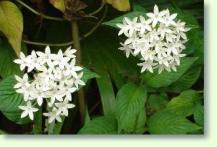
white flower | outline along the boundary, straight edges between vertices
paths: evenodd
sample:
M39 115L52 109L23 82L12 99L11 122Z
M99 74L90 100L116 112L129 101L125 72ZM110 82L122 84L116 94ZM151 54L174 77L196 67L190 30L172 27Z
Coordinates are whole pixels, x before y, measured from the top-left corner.
M70 47L68 47L64 53L64 55L70 58L75 58L76 56L75 57L76 50L75 49L71 49L71 45Z
M139 63L138 66L142 66L141 72L143 72L147 70L151 72L152 74L153 72L153 68L156 64L157 66L157 63L154 63L153 60L148 60L142 63Z
M28 75L26 74L24 74L23 78L18 77L20 76L15 75L15 79L19 82L18 83L14 85L14 88L18 89L15 91L18 93L20 93L24 95L24 101L28 101L30 98L31 100L30 95L32 91L32 87L28 81Z
M157 5L154 5L154 13L148 13L146 14L148 18L146 18L143 16L139 16L139 21L136 16L132 21L126 17L123 21L123 24L117 24L120 29L119 35L124 34L126 39L119 49L125 52L127 59L131 55L139 57L143 62L137 65L142 67L141 72L145 72L147 70L150 72L154 72L154 69L158 68L158 72L160 73L164 70L169 71L176 71L176 67L180 65L180 59L185 55L181 53L185 48L184 42L185 44L187 41L187 37L186 32L191 29L185 27L185 22L181 22L180 20L176 21L177 14L170 14L168 9L160 11L159 10Z
M20 70L24 70L26 66L27 68L28 64L28 59L24 56L26 55L22 52L20 52L20 59L18 59L14 60L15 63L20 64Z
M31 93L30 94L33 99L37 99L36 100L39 106L41 106L43 102L44 94L42 90L40 89L36 90L35 90Z
M79 66L75 66L75 59L72 59L72 60L68 66L67 67L68 71L69 69L69 73L75 77L77 77L77 72L81 71L83 68Z
M78 77L73 77L72 80L74 82L72 82L77 89L79 88L79 85L84 86L85 84L81 79L82 76L83 78L83 72L80 72L78 75Z
M48 123L51 123L56 120L59 122L62 122L62 120L60 116L60 111L58 109L54 108L53 107L52 111L51 111L47 113L43 113L44 116L48 117Z
M150 25L151 21L149 20L144 20L146 19L142 16L138 17L140 18L140 23L137 25L139 25L141 29L140 28L140 33L143 34L147 31L145 30L149 31L153 30L152 29Z
M121 28L121 29L118 35L120 35L124 33L125 35L130 37L131 36L132 36L134 31L137 30L137 19L139 18L135 17L132 21L128 18L126 16L123 21L123 24L117 24L118 27Z
M27 71L28 73L35 69L39 69L40 67L40 65L38 61L38 58L35 51L34 50L30 53L32 54L27 57L28 61L28 66L27 64L28 70Z
M165 11L159 11L158 7L156 4L154 7L154 12L152 13L147 13L147 15L152 22L152 27L155 27L158 22L164 22L163 16L165 16L167 12L168 11L163 10Z
M71 59L68 57L64 57L63 52L62 54L62 50L59 50L57 56L56 54L56 59L54 61L55 65L58 65L61 70L65 68L64 67L68 64L66 63Z
M128 45L123 44L125 43L119 43L123 46L119 47L119 50L125 51L126 55L127 59L132 52L132 48Z
M53 65L52 61L56 56L53 54L51 54L50 48L51 47L47 46L46 45L45 52L43 52L37 51L36 53L38 56L38 62L42 65L46 63L47 63L49 67L54 67L54 63Z
M15 76L17 82L14 86L16 92L22 94L24 97L24 101L26 101L29 105L34 102L37 106L41 107L45 100L49 111L43 115L50 117L49 118L49 123L53 122L54 120L61 121L61 115L68 116L66 109L72 108L75 106L69 102L72 101L72 93L78 90L82 86L86 84L81 80L83 76L83 68L79 66L76 66L76 56L73 54L77 51L68 47L64 54L62 50L59 50L57 54L52 54L50 48L51 47L47 46L44 53L39 51L35 52L34 49L27 57L21 52L21 58L14 61L15 63L20 64L22 70L27 67L27 71L22 78L18 76ZM33 119L32 115L34 111L28 115ZM25 111L22 116L27 115ZM57 110L56 107L60 107ZM57 111L61 111L61 114L59 112ZM27 75L31 73L31 75Z
M20 109L23 110L22 115L21 113L21 118L23 118L27 116L29 116L29 117L32 121L34 118L34 114L33 113L38 111L38 108L34 108L31 103L32 102L28 101L26 106L19 106Z
M170 14L169 10L167 8L166 13L166 14L164 18L163 23L167 26L172 25L176 25L176 23L174 19L176 18L177 14L176 13L171 15Z
M66 98L64 101L59 103L55 103L55 105L58 109L61 115L68 116L68 109L73 108L76 106L74 104L70 104Z
M24 74L23 78L18 77L20 76L15 75L15 79L19 82L18 83L14 85L14 88L19 88L23 87L27 85L29 85L28 79L28 75L26 74Z

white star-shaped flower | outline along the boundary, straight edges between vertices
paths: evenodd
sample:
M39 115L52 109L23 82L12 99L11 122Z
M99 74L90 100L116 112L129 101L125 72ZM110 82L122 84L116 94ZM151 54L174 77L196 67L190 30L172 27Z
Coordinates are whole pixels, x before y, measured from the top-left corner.
M157 66L157 63L155 63L151 60L146 60L148 61L145 61L141 63L136 64L139 66L142 66L141 73L147 70L152 73L153 73L153 68L156 64Z
M147 31L145 30L149 31L153 30L152 29L150 25L151 21L149 20L151 19L147 20L142 16L140 16L139 19L140 19L140 23L137 25L140 26L140 33L143 34Z
M71 59L69 57L65 57L62 51L63 50L59 50L57 55L56 56L56 57L53 63L56 65L58 65L61 70L65 68L64 67L68 64L66 63Z
M26 66L27 68L28 64L28 60L23 52L20 52L20 59L16 59L13 61L17 64L20 64L20 69L21 71L25 69Z
M71 47L72 46L68 47L64 53L64 55L70 58L75 58L76 57L75 54L77 50L76 49L72 49Z
M127 36L129 37L132 36L135 31L138 30L138 26L137 22L138 18L137 17L133 18L132 22L129 18L125 17L123 23L124 24L117 24L117 26L121 29L118 34L119 35L123 34L123 33Z
M147 15L152 22L152 27L155 27L158 22L164 22L163 16L164 17L166 15L167 11L163 10L165 11L159 11L158 7L156 4L154 7L154 12L152 13L147 13Z
M58 109L61 115L68 116L68 109L74 108L76 106L74 104L70 104L68 100L66 98L64 101L59 103L55 103L55 105Z
M132 52L132 48L128 45L123 44L125 43L119 43L123 46L119 47L119 50L125 51L126 55L127 59Z
M23 110L22 115L21 113L21 118L23 118L27 116L29 116L29 117L32 121L34 118L34 114L33 113L38 111L39 109L38 108L34 108L31 103L32 102L28 101L26 106L19 106L19 109Z

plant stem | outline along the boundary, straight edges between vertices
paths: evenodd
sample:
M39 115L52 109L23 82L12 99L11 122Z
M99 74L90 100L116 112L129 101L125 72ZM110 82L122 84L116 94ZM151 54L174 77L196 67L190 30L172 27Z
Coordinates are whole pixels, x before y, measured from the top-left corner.
M55 121L54 121L48 124L48 134L53 134L54 131Z
M26 43L27 44L35 45L40 46L54 46L58 47L65 46L69 46L73 44L72 40L71 42L59 43L50 43L36 42L23 39L22 42Z
M34 134L42 134L42 108L40 108L38 112L35 113L35 117L33 129Z
M53 47L57 46L55 47L69 46L73 44L73 41L61 43L51 43L39 42L31 41L23 39L22 38L22 42L25 42L23 43L39 46L55 46ZM94 28L91 28L88 32L83 35L83 37L80 37L79 41L80 40L81 40L89 36L99 27L100 27L101 23L102 23L106 16L107 12L108 9L106 5L105 4L105 8L102 16L98 22L92 27Z
M79 30L77 20L75 20L75 19L71 21L72 31L72 36L75 50L76 48L77 50L76 54L77 58L77 61L78 65L82 66L81 50L80 45ZM80 112L81 121L81 125L83 125L85 121L85 117L86 109L85 101L84 92L82 88L78 91L79 110Z
M65 117L63 117L62 120L62 122L57 122L54 126L52 135L53 134L60 134L62 129L62 127L64 123Z
M42 17L46 19L58 21L68 21L66 19L57 17L48 16L37 11L26 4L22 1L20 0L16 0L17 2L27 9L33 13Z
M25 3L21 0L16 0L18 3L33 13L40 16L45 19L59 21L68 21L64 18L56 17L49 16L39 12L34 9ZM105 0L101 0L101 4L99 8L92 12L88 14L88 15L92 16L96 14L102 10L105 5Z
M101 4L99 8L92 12L87 15L94 15L101 11L105 5L105 0L101 0Z

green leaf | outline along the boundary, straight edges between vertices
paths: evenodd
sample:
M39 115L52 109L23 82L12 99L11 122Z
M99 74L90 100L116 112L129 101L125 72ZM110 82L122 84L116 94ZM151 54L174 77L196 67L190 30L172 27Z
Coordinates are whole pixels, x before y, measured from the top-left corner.
M194 118L195 122L199 125L203 127L204 125L204 109L202 105L201 104L197 104L196 109L195 107Z
M9 1L0 1L0 29L8 39L13 48L18 56L20 56L19 55L21 48L21 43L23 28L23 18L22 14L18 8L15 4Z
M192 29L188 32L187 31L188 41L186 45L186 50L183 52L190 52L195 56L199 57L197 63L202 64L203 64L204 52L204 34L197 20L193 15L186 11L184 11L180 9L176 8L174 11L179 14L178 15L177 18L187 23L185 24Z
M192 87L195 82L196 82L200 75L201 71L201 67L195 67L190 69L187 72L175 82L173 84L168 87L167 91L172 92L177 92L177 93L182 91L185 90L186 90Z
M79 132L79 134L107 134L105 135L112 134L117 134L117 121L114 117L110 116L101 116L103 117L99 117L95 118L87 123Z
M162 95L153 94L151 95L150 95L147 101L147 107L150 112L151 113L156 112L165 108L169 100L168 99L167 95L161 94Z
M152 134L184 134L198 130L199 130L202 128L195 124L183 117L169 111L162 111L155 113L153 116L152 115L148 121L148 131Z
M62 12L66 11L65 10L65 6L64 1L60 0L49 0L49 1L54 7Z
M20 75L21 73L20 68L19 70L19 65L16 64L12 61L17 58L15 53L8 43L4 42L0 43L0 76L4 78L8 77L8 76L16 74L16 75Z
M130 12L119 17L117 17L109 21L102 23L105 25L110 26L115 28L119 28L117 26L117 24L122 23L124 18L127 17L131 19L135 17L144 16L146 15L145 12L137 11L132 11L134 12Z
M141 12L146 13L147 12L146 9L139 4L134 3L133 6L133 11L136 12ZM144 14L143 13L143 15L144 15Z
M87 82L87 81L93 78L97 78L101 77L97 74L93 72L86 68L84 68L83 71L83 75L82 79L86 84Z
M177 71L175 73L174 71L170 72L164 71L160 74L156 73L146 73L143 77L145 82L150 86L155 88L166 87L178 80L192 65L197 59L196 57L186 57L182 59L181 60L180 66L177 67Z
M184 116L188 116L194 113L195 107L196 107L199 102L200 104L201 98L201 97L196 91L192 90L189 90L182 92L180 95L172 99L168 104L166 108L166 109L171 111L177 114L178 115Z
M115 96L113 87L117 87L119 89L126 81L126 79L128 75L136 77L138 71L138 67L134 64L133 60L129 60L125 58L117 48L118 48L119 44L117 36L113 33L110 29L108 30L105 28L100 27L97 31L93 33L91 37L85 38L85 39L81 41L82 49L82 57L83 61L82 62L84 66L92 70L97 73L101 77L96 79L101 99L103 112L105 114L110 114L115 112ZM103 37L106 33L107 37Z
M100 71L101 78L97 79L97 83L99 90L101 98L101 100L103 108L103 112L106 116L108 114L112 114L114 113L116 104L115 99L115 95L113 89L113 88L109 74L105 71Z
M9 76L11 77L6 78L0 82L0 102L1 100L0 106L0 110L9 120L13 121L18 124L24 124L30 122L30 120L26 118L27 119L22 119L20 118L21 110L17 107L20 105L24 104L23 96L17 93L16 92L14 88L13 88L16 82L16 81L13 76Z
M117 112L118 125L118 129L120 133L122 131L127 132L136 132L142 128L144 128L146 119L145 108L144 108L147 97L147 92L144 86L139 87L131 83L127 83L129 84L124 85L119 91L117 95L117 109L116 114Z

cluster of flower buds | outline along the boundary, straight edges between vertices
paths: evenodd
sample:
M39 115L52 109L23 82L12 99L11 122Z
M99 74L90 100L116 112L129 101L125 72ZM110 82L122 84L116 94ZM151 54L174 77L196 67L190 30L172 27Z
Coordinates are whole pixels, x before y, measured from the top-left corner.
M48 118L48 124L56 120L60 122L62 121L61 116L68 116L68 109L75 107L75 105L71 103L72 99L72 94L81 86L86 85L81 79L83 75L82 67L75 65L76 59L75 53L76 51L75 49L67 48L65 52L59 50L57 54L51 53L49 45L45 48L45 52L35 51L33 50L30 55L26 56L21 52L20 54L20 58L13 61L20 65L20 69L26 71L23 77L15 76L17 83L14 87L16 90L16 92L22 94L26 103L26 106L18 106L24 112L21 114L21 118L28 116L32 121L34 118L34 112L37 112L44 102L46 101L47 108L47 112L42 114Z
M137 65L142 67L141 72L143 72L147 70L153 73L153 69L158 69L158 74L165 70L170 72L171 70L176 71L176 67L180 65L180 58L186 56L182 52L185 48L184 44L187 40L186 32L191 30L185 26L185 22L181 22L180 20L176 20L177 14L170 14L170 11L168 9L160 11L159 10L157 5L154 5L154 13L146 13L147 17L140 16L140 18L136 17L131 20L129 18L125 17L122 24L117 24L120 30L118 35L124 34L127 38L124 43L121 43L121 47L118 49L125 51L128 58L130 55L137 56L141 59L141 63Z

